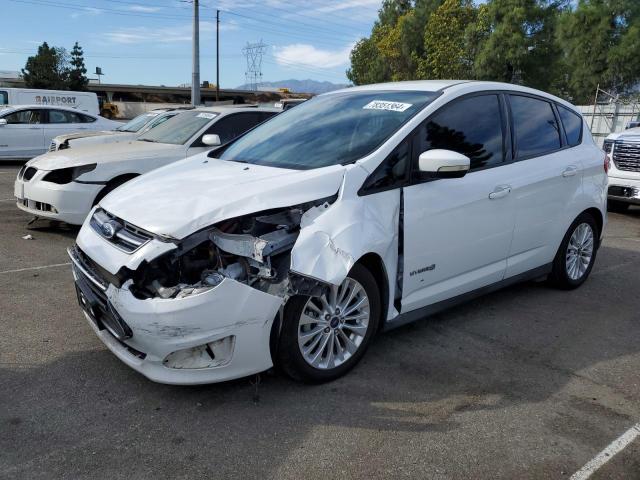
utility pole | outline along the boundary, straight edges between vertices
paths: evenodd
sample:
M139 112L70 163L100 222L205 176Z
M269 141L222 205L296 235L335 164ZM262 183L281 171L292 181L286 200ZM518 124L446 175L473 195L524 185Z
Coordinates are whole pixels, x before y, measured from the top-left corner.
M199 56L199 0L193 0L194 11L193 18L193 43L192 52L193 56L191 97L192 105L196 106L200 104L200 79Z
M219 100L219 83L220 85L219 78L219 31L220 17L219 19L220 10L216 10L216 102L220 101Z
M594 103L591 121L590 124L590 130L592 131L593 129L594 121L596 113L596 109L598 97L598 94L600 90L599 88L599 84L598 82L595 94Z

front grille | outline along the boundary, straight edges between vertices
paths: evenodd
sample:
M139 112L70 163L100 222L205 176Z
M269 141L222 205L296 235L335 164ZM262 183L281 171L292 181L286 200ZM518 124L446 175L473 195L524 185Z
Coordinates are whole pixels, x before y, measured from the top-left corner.
M49 148L49 152L53 152L56 151L56 146L57 146L55 141L52 141Z
M144 231L128 223L101 209L97 209L94 213L90 221L91 226L95 232L121 250L127 253L132 253L150 241L154 237L149 233Z
M76 245L68 250L77 278L78 299L81 305L101 330L106 328L114 337L120 341L131 338L133 334L131 329L115 310L109 301L105 293L108 284L98 273L93 267L92 262Z
M57 213L57 212L53 206L47 203L43 202L35 201L34 204L34 208L39 211Z
M610 186L608 189L608 195L611 196L627 198L634 198L640 196L639 188L620 186Z
M640 172L640 142L635 143L620 141L616 141L613 151L613 160L616 166L619 170L635 172Z
M23 176L24 181L30 181L37 172L37 169L33 167L29 167L24 171Z

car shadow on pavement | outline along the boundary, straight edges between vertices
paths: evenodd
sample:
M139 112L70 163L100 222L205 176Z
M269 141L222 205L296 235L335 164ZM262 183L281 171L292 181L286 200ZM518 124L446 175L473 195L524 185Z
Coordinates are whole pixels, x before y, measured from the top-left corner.
M582 441L594 447L609 434L593 419L604 419L612 432L633 422L627 408L597 397L614 392L624 401L639 402L638 384L620 385L614 375L601 377L596 367L638 354L640 338L637 316L640 305L636 290L640 275L636 266L640 253L603 246L594 274L581 289L569 292L553 290L543 284L529 283L515 286L377 337L360 365L348 375L332 383L312 386L297 384L278 374L270 373L221 384L187 387L154 384L124 365L96 340L89 350L65 354L50 363L35 366L0 364L0 431L0 470L31 478L94 475L116 479L125 468L128 478L167 476L264 477L273 476L295 455L314 455L333 443L366 456L384 447L376 443L369 448L349 443L376 435L452 434L464 428L469 416L481 412L500 418L510 409L545 404L542 409L559 408L562 415L571 417L570 428L548 420L534 422L537 428L571 439L584 432ZM582 381L589 385L589 399L578 397L570 385ZM615 280L619 287L608 304L602 302L601 292ZM321 437L322 448L315 443Z

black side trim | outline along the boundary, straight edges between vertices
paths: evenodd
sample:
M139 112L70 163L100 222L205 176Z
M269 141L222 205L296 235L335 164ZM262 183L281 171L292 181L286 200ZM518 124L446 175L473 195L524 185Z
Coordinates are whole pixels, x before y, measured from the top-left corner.
M501 289L511 285L538 278L549 274L552 269L552 262L545 265L486 286L424 307L401 314L393 320L384 323L383 330L387 331L416 321L435 314L481 296Z

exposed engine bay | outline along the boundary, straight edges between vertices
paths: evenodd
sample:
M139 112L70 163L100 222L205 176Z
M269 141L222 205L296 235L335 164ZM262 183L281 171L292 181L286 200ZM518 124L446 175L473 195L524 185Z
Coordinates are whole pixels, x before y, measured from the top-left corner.
M332 197L291 207L269 210L226 220L195 233L180 242L177 249L172 250L147 263L143 262L132 276L131 292L139 299L154 298L181 298L206 291L220 284L225 278L229 278L265 292L285 298L294 294L320 295L325 287L321 282L290 272L291 251L298 237L301 226L305 220L329 207L336 197Z

